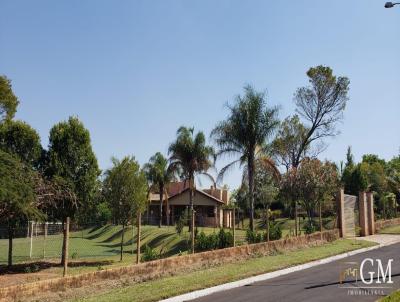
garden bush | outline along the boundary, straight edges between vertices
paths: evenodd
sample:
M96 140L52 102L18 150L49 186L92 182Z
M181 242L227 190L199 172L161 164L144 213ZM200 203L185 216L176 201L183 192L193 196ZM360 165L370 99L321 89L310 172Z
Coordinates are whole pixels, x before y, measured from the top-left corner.
M143 262L155 260L159 258L158 254L155 249L154 249L149 246L147 244L144 248L144 250L141 258Z
M196 237L195 247L196 251L205 251L225 248L233 246L233 237L232 233L228 231L228 232L221 228L217 234L215 233L209 234L211 235L206 235L203 231L199 233Z
M254 243L258 243L263 241L263 236L262 234L252 230L248 229L246 232L246 238L247 242L251 244Z

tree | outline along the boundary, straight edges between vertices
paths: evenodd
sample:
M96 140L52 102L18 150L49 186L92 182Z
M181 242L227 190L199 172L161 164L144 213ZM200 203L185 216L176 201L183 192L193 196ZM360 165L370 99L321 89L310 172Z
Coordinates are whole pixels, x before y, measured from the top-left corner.
M358 196L359 192L366 191L368 188L368 181L367 177L365 173L365 169L361 169L361 165L357 164L352 168L346 168L344 171L342 178L342 182L344 185L344 190L346 194L348 194Z
M266 101L266 96L264 92L257 92L250 86L246 86L244 96L237 95L234 106L228 106L230 114L226 120L220 122L211 132L211 136L215 141L219 148L218 157L225 155L240 157L223 168L220 172L221 177L228 171L237 165L247 165L250 206L250 229L254 230L254 168L257 155L257 148L263 150L268 138L273 134L279 123L277 117L278 109L268 107Z
M256 166L255 173L255 202L261 205L265 211L265 218L266 218L265 222L267 233L266 231L267 237L267 241L269 241L270 228L269 213L271 204L275 201L277 196L279 192L279 189L277 185L278 180L275 178L273 176L267 168L267 170L260 166Z
M0 123L5 121L6 120L10 120L14 117L17 107L19 103L18 99L14 94L12 90L12 88L11 81L5 76L0 76Z
M123 250L125 227L131 219L133 224L133 217L142 212L146 204L147 198L147 181L144 173L137 162L133 157L125 157L120 161L114 158L112 159L113 167L105 172L105 178L103 184L103 192L105 199L110 204L113 216L116 223L122 224L122 228L120 250L120 259L122 262L123 256ZM138 242L140 235L138 231ZM138 253L140 250L138 245L138 247Z
M46 173L50 178L58 177L62 179L73 191L76 195L80 212L80 220L87 221L91 216L91 210L97 206L93 204L94 198L98 185L98 178L100 174L96 157L92 149L89 131L84 126L78 118L70 117L68 121L64 121L57 124L50 130L48 157L48 165ZM76 208L70 208L70 211L64 213L64 218L68 216L72 218L75 216Z
M20 223L29 218L43 218L43 215L37 207L37 200L35 192L35 176L30 167L23 163L16 157L0 150L0 222L8 225L9 248L8 255L8 263L9 269L12 265L13 245L14 228Z
M323 163L317 159L304 159L297 171L297 183L298 195L307 213L309 230L314 230L313 215L314 210L318 207L319 209L319 217L320 231L322 231L322 205L326 202L332 201L338 186L338 177L336 165L332 163L328 162Z
M63 227L67 217L74 218L79 207L81 221L87 221L95 211L91 211L95 206L93 203L93 198L96 193L100 171L98 167L97 160L92 150L89 132L78 118L70 117L68 121L64 121L57 124L50 130L49 143L49 148L47 156L48 165L45 169L46 176L52 181L56 183L64 191L68 192L72 191L77 202L71 202L70 198L63 200L60 205L54 213L57 219L62 219ZM64 227L64 233L61 264L64 265L65 261L65 253L66 233Z
M190 225L191 237L191 243L192 253L194 253L194 231L195 219L193 199L194 195L194 185L195 175L201 173L206 172L212 165L211 159L214 154L214 151L212 147L207 145L204 134L203 132L199 132L194 136L194 128L182 127L178 128L176 141L170 144L168 151L170 155L171 168L181 175L182 178L189 183L190 195L190 209L191 221Z
M309 79L310 86L298 88L294 96L295 103L297 108L296 111L304 120L309 125L306 125L307 130L304 137L302 133L302 141L294 152L293 167L298 167L304 157L306 151L310 146L314 142L321 139L334 136L338 134L336 130L336 124L342 120L344 110L348 100L349 80L347 77L335 77L331 68L323 66L317 66L308 70L307 75ZM323 151L323 148L318 149Z
M159 193L160 199L160 203L159 216L160 214L159 226L161 229L162 223L162 209L164 202L164 195L167 195L167 187L169 183L175 179L175 172L169 164L167 159L159 152L151 157L149 161L144 167L145 172L148 180L152 186L157 187ZM167 212L167 225L169 225L169 216Z
M287 117L279 126L278 132L272 144L273 148L273 154L277 159L279 163L285 167L287 171L294 166L297 159L298 153L306 137L308 130L300 121L298 114L291 117ZM301 159L308 155L309 150L311 146L307 146L302 149Z
M42 147L40 143L40 138L37 132L30 126L26 123L22 121L14 121L10 120L0 124L0 149L5 151L16 155L24 162L32 166L38 166L38 162L40 158L42 150Z

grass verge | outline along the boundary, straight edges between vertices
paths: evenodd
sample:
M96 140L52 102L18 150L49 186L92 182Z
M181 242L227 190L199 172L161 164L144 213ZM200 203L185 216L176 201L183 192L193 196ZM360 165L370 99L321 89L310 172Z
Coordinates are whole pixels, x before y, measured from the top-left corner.
M394 292L390 295L378 301L383 302L393 302L397 301L396 302L400 301L400 291L398 290Z
M93 293L87 296L88 292L85 292L86 298L78 298L70 299L70 301L91 302L99 302L114 301L118 302L131 301L157 301L161 299L221 284L268 272L273 271L327 257L345 252L375 245L374 243L365 241L343 240L339 240L321 246L309 248L305 248L293 251L278 252L274 255L266 257L257 257L238 262L186 273L174 276L165 277L160 279L134 284L126 284L123 287L109 290L102 288L103 292L99 292L99 288L94 290L98 293Z
M396 226L391 226L384 228L379 231L379 233L384 234L400 234L400 225L394 225Z

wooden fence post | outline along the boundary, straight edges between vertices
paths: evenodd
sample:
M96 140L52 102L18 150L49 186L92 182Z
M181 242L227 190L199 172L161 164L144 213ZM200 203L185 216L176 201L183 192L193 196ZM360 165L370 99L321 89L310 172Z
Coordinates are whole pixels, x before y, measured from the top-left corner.
M32 259L33 242L33 231L34 221L31 221L31 225L30 240L30 259Z
M137 248L136 263L139 264L140 262L140 254L141 236L141 214L142 213L138 212L137 219Z
M66 220L65 228L64 247L63 256L64 254L64 263L63 276L66 276L67 272L68 265L68 261L69 237L69 231L70 221L70 217L67 217Z
M233 226L232 225L233 229L233 247L235 247L236 246L235 241L235 230L236 226L235 217L236 214L235 207L233 207L233 213L232 217L233 223L232 222Z
M48 222L45 222L44 227L44 231L43 246L43 259L45 258L46 250L46 242L48 231Z

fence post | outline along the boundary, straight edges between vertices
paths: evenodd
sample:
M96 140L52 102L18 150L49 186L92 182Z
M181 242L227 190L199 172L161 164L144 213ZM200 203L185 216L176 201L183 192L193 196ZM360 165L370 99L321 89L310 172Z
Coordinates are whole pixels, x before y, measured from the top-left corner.
M141 236L141 214L142 213L138 212L137 219L137 248L136 263L139 264L140 262L140 254Z
M65 228L64 247L64 252L63 250L64 258L64 263L63 276L66 276L67 272L68 262L68 254L69 236L69 231L70 221L70 217L67 217L66 220Z
M233 216L232 214L233 223L232 221L233 227L232 225L233 229L233 244L234 248L236 246L235 241L235 231L236 227L235 216L236 214L235 207L233 207Z
M32 255L33 243L33 229L34 223L35 222L31 221L31 225L30 238L30 259L32 259Z
M43 259L45 258L46 248L46 242L48 230L48 222L45 222L44 227L44 233L43 248Z

